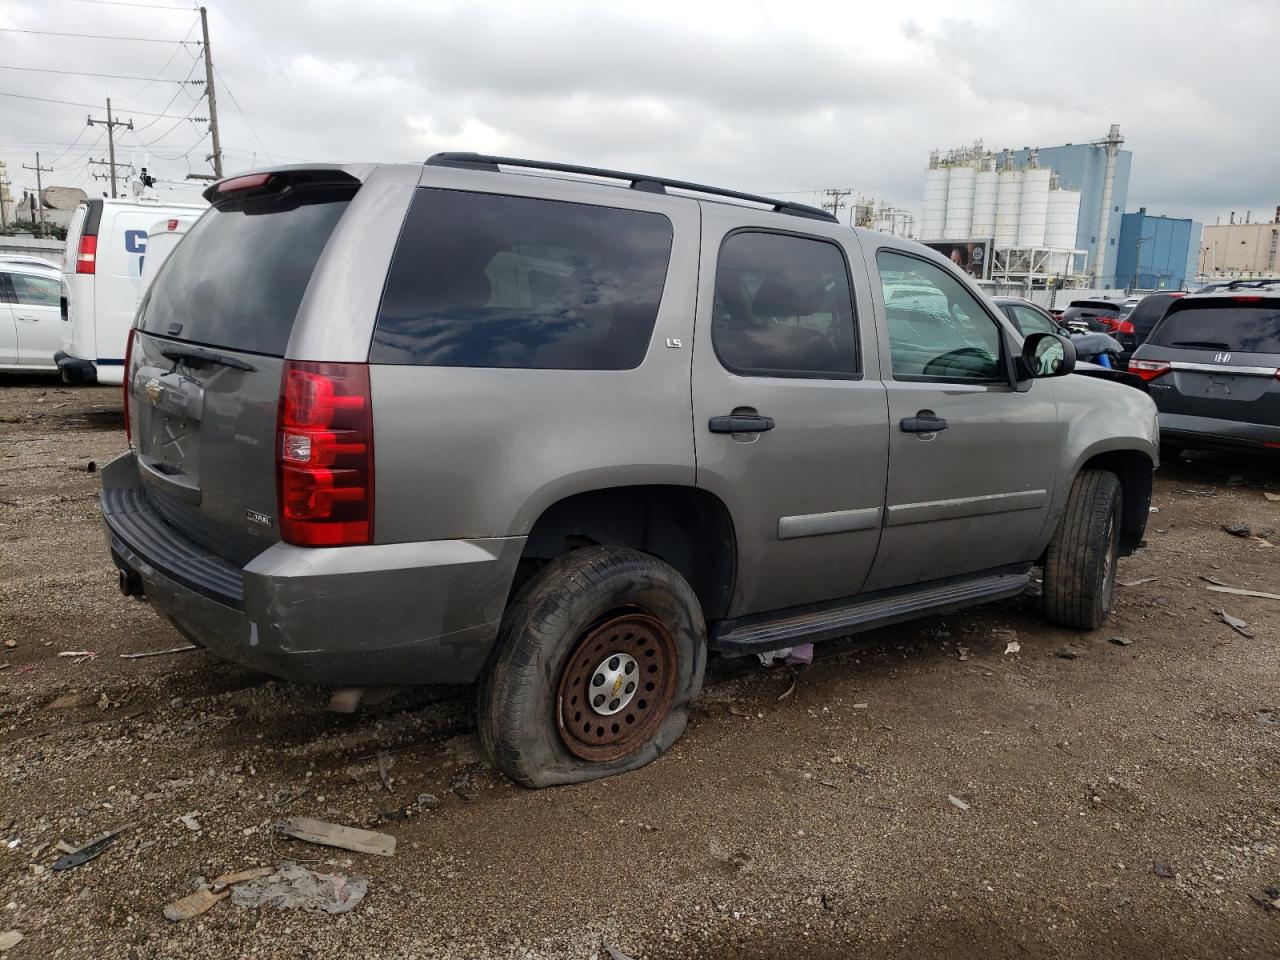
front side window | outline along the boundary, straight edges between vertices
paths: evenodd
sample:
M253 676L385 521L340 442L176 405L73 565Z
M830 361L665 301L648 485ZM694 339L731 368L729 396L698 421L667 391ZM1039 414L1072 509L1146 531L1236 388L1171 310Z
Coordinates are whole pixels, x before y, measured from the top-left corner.
M717 269L711 340L723 366L742 375L840 378L856 375L858 369L852 297L845 260L838 246L827 241L763 232L742 232L730 235L722 244Z
M656 213L534 198L423 188L415 196L390 267L369 356L372 363L465 367L618 370L638 367L647 352L662 296L674 236L670 220Z
M26 305L59 307L61 294L61 282L55 279L15 273L10 275L13 285L17 303Z
M950 273L933 263L891 250L881 250L876 257L883 290L894 378L900 379L927 379L990 381L1003 380L1000 362L1000 328L970 291Z
M1018 327L1025 337L1035 333L1057 333L1057 327L1047 317L1035 310L1026 306L1015 305L1013 309Z

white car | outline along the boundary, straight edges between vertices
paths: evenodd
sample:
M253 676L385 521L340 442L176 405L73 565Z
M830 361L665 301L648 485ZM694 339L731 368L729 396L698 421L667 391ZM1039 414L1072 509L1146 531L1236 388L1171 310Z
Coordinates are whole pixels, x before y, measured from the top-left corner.
M58 268L23 264L16 259L0 262L0 316L0 370L12 372L57 371L54 355L60 348L65 324L62 317L61 305L64 289Z

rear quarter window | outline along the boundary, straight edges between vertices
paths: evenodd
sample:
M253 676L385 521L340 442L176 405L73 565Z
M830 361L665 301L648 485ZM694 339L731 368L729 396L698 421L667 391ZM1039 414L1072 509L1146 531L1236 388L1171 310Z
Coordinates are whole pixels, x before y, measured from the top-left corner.
M1153 344L1182 349L1201 349L1245 353L1280 354L1280 300L1247 305L1242 303L1194 304L1172 309L1153 331L1150 340Z
M368 359L374 363L472 367L563 369L631 369L643 362L661 301L672 244L671 221L657 213L522 197L422 188L415 196L393 258Z

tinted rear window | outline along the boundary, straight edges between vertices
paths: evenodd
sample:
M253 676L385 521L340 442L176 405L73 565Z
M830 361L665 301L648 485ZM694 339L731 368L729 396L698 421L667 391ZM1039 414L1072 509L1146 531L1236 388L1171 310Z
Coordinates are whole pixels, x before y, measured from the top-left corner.
M1209 349L1251 353L1280 354L1280 301L1253 306L1198 306L1179 309L1169 313L1152 334L1150 342L1160 345L1185 349Z
M423 188L415 197L392 262L370 352L370 362L448 366L568 369L630 369L644 359L659 308L672 244L672 226L666 217L653 213L530 198Z
M142 302L140 328L151 333L202 344L276 356L284 355L301 299L324 247L354 191L328 189L214 206L198 220L168 258Z

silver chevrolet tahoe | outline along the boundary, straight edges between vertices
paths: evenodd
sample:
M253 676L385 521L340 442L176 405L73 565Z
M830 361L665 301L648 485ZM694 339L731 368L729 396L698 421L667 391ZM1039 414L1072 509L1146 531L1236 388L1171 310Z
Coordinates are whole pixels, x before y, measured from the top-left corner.
M1146 393L1077 372L1071 342L1047 332L1022 338L1001 312L946 260L913 242L844 226L815 208L657 177L471 154L439 154L422 165L293 166L236 176L209 187L210 208L180 243L140 303L123 377L130 450L103 470L102 509L123 593L142 598L209 652L294 681L340 686L476 682L481 741L498 768L531 787L581 781L641 767L678 739L702 683L708 650L731 656L781 649L1021 593L1040 564L1046 618L1071 628L1098 628L1110 609L1117 560L1142 540L1158 449L1156 410Z

